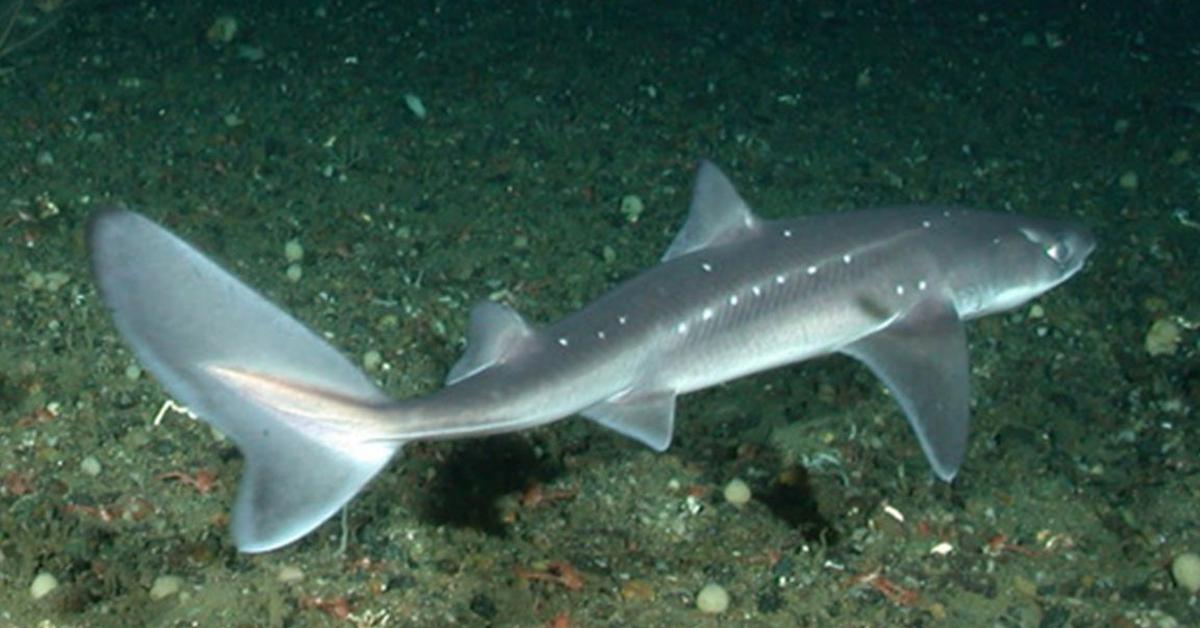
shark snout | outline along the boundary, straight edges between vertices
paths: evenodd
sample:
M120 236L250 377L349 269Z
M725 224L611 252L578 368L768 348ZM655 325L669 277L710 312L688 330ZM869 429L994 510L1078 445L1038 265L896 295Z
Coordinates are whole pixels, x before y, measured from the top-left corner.
M1068 228L1060 237L1058 248L1059 252L1057 259L1064 267L1068 276L1073 274L1081 268L1090 254L1094 251L1097 245L1097 240L1090 230L1082 226L1075 225Z

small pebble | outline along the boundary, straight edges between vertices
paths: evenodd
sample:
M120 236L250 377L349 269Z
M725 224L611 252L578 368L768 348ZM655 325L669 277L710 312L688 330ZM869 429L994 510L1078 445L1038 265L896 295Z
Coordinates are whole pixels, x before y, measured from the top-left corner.
M277 580L282 583L288 584L300 582L304 577L304 573L301 568L291 565L286 565L281 567L277 575Z
M56 291L70 281L70 277L66 273L59 271L52 271L45 274L45 289L52 292Z
M728 592L721 586L715 583L709 583L702 588L697 595L696 600L696 607L702 612L708 614L719 614L727 610L730 600Z
M175 594L179 592L182 587L183 581L181 577L172 575L164 575L156 578L153 583L149 591L150 597L155 600L160 600Z
M1185 552L1175 557L1171 565L1171 571L1173 578L1177 585L1192 594L1200 593L1200 556L1192 552Z
M624 583L618 591L622 599L628 601L635 601L647 602L655 600L655 591L652 585L643 580L633 579Z
M100 462L93 456L86 456L80 463L80 468L82 472L89 476L94 477L98 476L101 472L102 468Z
M738 507L743 506L749 502L752 496L750 486L740 479L736 478L730 481L724 488L724 497L728 503Z
M375 371L382 365L382 356L379 351L373 350L368 350L363 355L362 360L362 364L365 369L369 371Z
M1131 171L1127 171L1118 178L1118 183L1121 188L1128 191L1134 191L1138 189L1139 185L1139 178L1136 172Z
M626 219L629 223L636 223L645 209L643 201L637 195L625 195L620 202L620 213L624 215Z
M234 17L228 15L224 15L216 18L209 28L206 33L206 37L209 42L214 45L222 45L227 44L232 41L239 28L238 20Z
M252 62L259 62L265 59L266 53L264 49L256 46L240 45L237 49L237 58Z
M34 290L40 290L45 286L46 282L45 276L41 273L36 271L31 271L24 277L24 285L28 288Z
M58 587L58 582L56 577L46 572L40 572L33 580L30 586L30 595L36 600L43 598Z
M303 259L304 253L303 247L298 239L292 239L285 243L284 252L287 262L294 263L301 261Z
M410 93L404 95L404 101L406 106L415 117L420 120L424 120L428 114L427 110L421 99L417 95Z
M870 87L872 83L872 75L871 68L865 68L858 73L856 77L855 84L856 88L861 90Z
M1150 356L1166 356L1175 354L1182 339L1182 330L1179 325L1169 318L1162 318L1155 321L1147 332L1144 341L1144 348Z

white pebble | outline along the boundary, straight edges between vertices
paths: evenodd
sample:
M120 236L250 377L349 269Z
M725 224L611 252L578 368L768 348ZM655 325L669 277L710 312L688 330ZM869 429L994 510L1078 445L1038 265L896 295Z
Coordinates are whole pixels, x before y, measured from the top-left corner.
M287 262L292 263L298 262L302 260L304 255L303 247L298 239L293 239L286 242L284 248L284 252Z
M1171 573L1177 585L1192 594L1200 593L1200 555L1190 552L1185 552L1175 557L1171 565Z
M752 495L750 487L743 480L735 478L730 481L724 488L724 497L728 503L738 507L743 506L750 501Z
M696 606L701 612L709 614L719 614L727 610L730 600L728 592L721 586L715 583L709 583L702 588L697 595L696 600Z
M102 470L100 462L94 456L86 456L80 463L80 468L82 472L89 476L94 477L98 476Z
M155 600L159 600L178 593L182 587L183 581L181 577L172 575L164 575L156 578L153 583L149 591L150 597Z
M427 116L427 110L420 98L414 94L410 93L404 94L404 99L406 106L414 116L420 120L424 120Z
M43 598L57 588L59 584L56 577L49 573L45 572L40 572L33 580L30 586L30 594L36 600Z

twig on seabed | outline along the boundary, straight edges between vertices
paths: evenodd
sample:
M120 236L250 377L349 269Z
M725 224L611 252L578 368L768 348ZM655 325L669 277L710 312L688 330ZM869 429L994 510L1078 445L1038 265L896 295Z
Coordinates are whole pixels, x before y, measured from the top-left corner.
M0 0L0 60L14 52L30 44L54 26L61 20L64 9L71 3L66 0L42 0L34 4L37 12L29 12L30 3L25 0ZM39 24L38 12L41 19Z

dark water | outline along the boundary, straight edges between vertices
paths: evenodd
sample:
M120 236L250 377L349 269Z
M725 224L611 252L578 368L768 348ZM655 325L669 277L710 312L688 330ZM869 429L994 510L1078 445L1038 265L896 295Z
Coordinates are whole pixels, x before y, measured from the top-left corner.
M16 3L0 73L0 625L447 625L542 626L822 625L1161 626L1197 623L1196 598L1174 584L1169 565L1181 552L1198 551L1200 339L1200 4L1181 2L1000 3L984 2L140 3L81 0L62 6ZM120 345L90 283L81 233L91 207L122 202L183 233L355 357L377 350L385 365L373 373L397 397L431 391L459 354L469 303L491 296L544 323L566 313L658 259L685 214L693 165L702 156L720 163L758 212L771 217L907 202L940 202L1078 219L1093 226L1101 245L1082 274L1030 306L971 324L974 425L968 462L952 487L934 481L896 406L864 368L838 357L766 374L682 399L675 446L660 455L578 420L503 439L413 445L349 508L346 551L336 519L297 545L261 557L236 554L225 521L241 464L236 450L181 414L151 424L166 395ZM701 615L693 599L706 583L720 583L732 600L722 616ZM755 498L742 509L725 502L721 491L736 476L750 484ZM297 238L305 249L299 281L289 280L283 244ZM59 588L35 601L29 587L39 573L54 575ZM182 589L158 600L149 591L159 577L177 576ZM204 492L170 474L216 479ZM629 195L642 201L636 222L620 209ZM217 21L237 22L226 41Z

